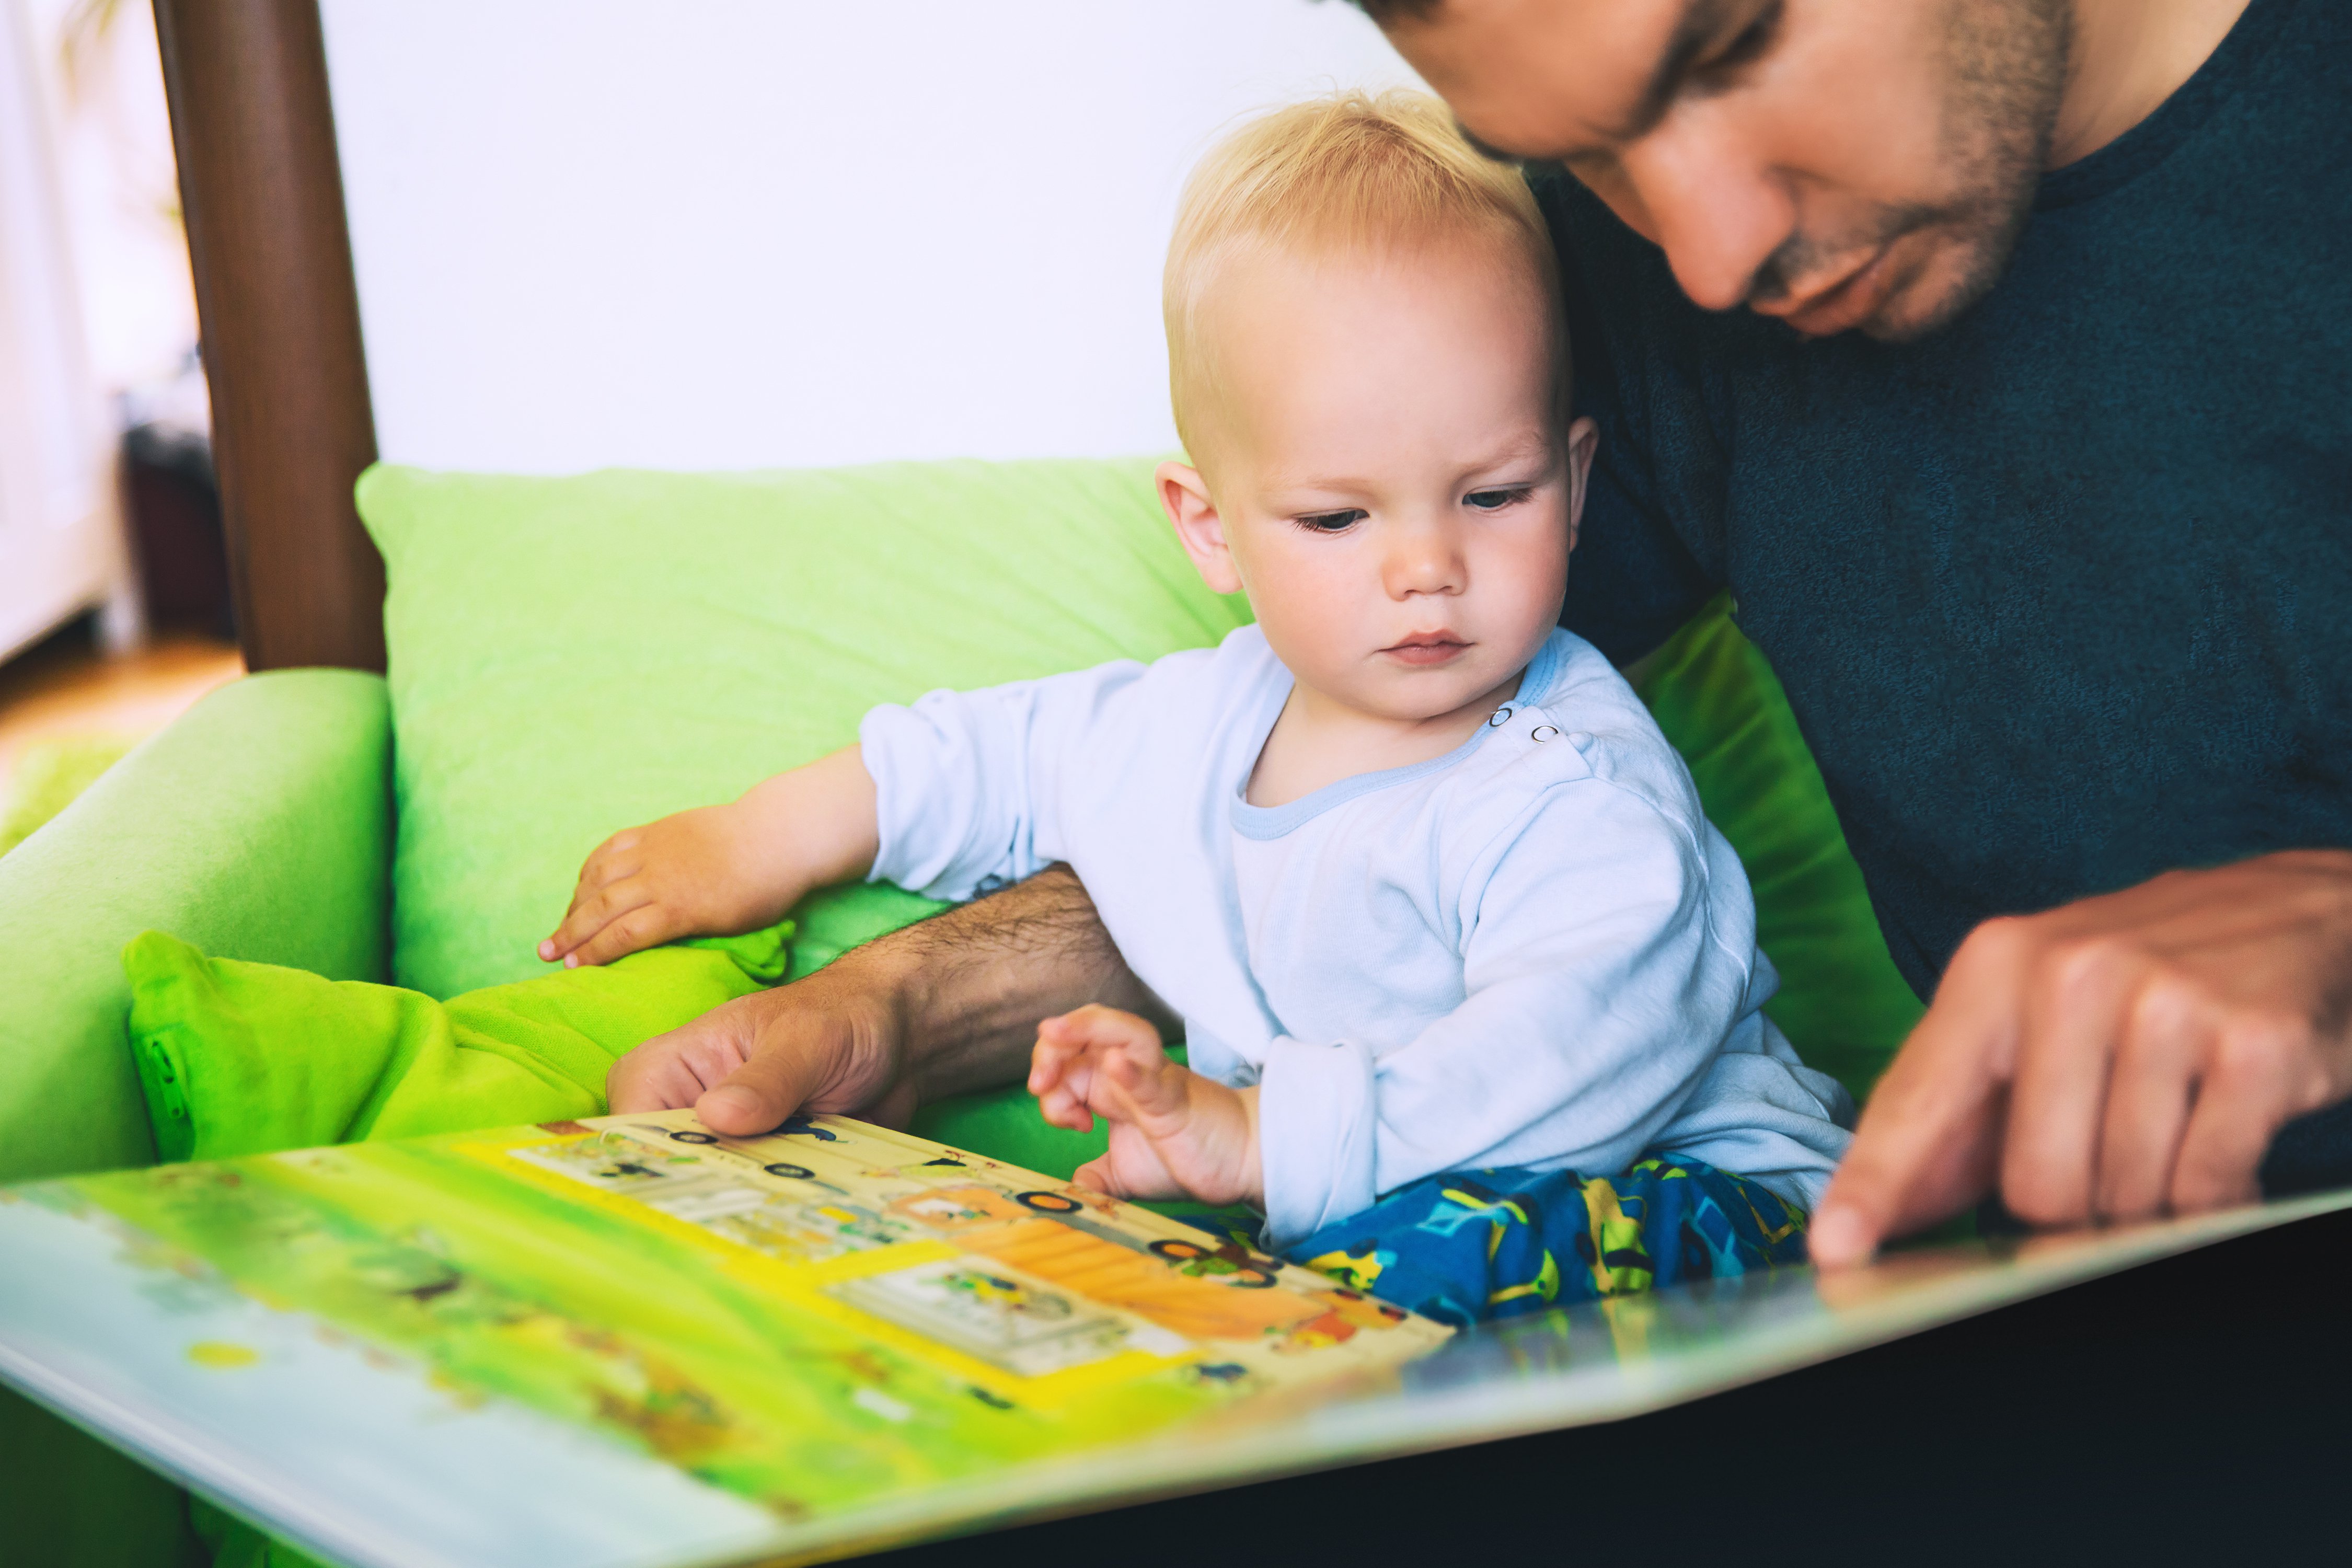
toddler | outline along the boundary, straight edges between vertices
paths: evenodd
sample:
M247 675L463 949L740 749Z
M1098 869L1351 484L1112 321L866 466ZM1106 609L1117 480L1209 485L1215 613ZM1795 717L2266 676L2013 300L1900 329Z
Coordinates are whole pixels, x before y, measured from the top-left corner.
M1164 279L1176 420L1192 462L1161 465L1158 489L1181 544L1213 590L1246 593L1257 621L1209 648L873 710L855 748L759 785L736 804L666 819L599 848L546 955L594 960L682 934L761 924L814 888L860 875L958 900L1067 861L1132 970L1182 1021L1190 1067L1172 1061L1143 1017L1092 1006L1041 1025L1028 1083L1048 1121L1073 1129L1109 1121L1109 1150L1077 1178L1111 1194L1245 1203L1263 1211L1267 1246L1454 1321L1801 1256L1802 1221L1846 1142L1843 1090L1802 1065L1759 1008L1775 988L1739 861L1706 819L1682 763L1608 660L1557 625L1596 433L1566 416L1569 366L1549 238L1522 179L1469 149L1433 98L1349 93L1289 107L1242 128L1211 153L1187 184Z

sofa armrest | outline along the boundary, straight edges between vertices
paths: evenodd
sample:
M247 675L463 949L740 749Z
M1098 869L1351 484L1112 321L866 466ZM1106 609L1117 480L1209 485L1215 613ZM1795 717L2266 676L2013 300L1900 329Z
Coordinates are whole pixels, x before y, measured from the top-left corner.
M58 817L0 859L0 1183L151 1163L155 1154L126 1036L128 991L119 955L130 938L146 928L168 931L215 954L298 966L336 978L382 980L386 973L391 829L389 701L381 678L344 670L308 669L258 674L221 688L118 763Z

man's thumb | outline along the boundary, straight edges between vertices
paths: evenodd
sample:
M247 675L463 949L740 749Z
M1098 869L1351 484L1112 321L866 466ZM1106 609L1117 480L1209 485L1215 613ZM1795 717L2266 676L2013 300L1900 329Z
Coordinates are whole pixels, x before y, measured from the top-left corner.
M714 1132L740 1137L757 1136L772 1131L798 1110L815 1087L816 1066L809 1061L805 1053L772 1048L753 1051L736 1070L701 1095L695 1107L698 1119Z

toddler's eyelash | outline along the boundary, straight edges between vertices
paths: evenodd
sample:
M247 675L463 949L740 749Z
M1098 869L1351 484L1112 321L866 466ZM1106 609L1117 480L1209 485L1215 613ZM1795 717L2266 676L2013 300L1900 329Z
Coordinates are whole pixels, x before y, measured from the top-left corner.
M1465 503L1479 510L1496 510L1525 500L1531 495L1533 487L1522 486L1485 489L1470 492L1464 498Z
M1465 504L1481 511L1496 511L1527 500L1533 492L1534 486L1515 486L1486 489L1470 492L1464 499ZM1363 509L1340 509L1330 511L1298 515L1291 520L1298 526L1309 531L1327 533L1342 531L1370 515Z
M1334 532L1340 531L1370 515L1361 509L1346 509L1327 512L1301 515L1294 519L1295 523L1310 531L1320 532Z

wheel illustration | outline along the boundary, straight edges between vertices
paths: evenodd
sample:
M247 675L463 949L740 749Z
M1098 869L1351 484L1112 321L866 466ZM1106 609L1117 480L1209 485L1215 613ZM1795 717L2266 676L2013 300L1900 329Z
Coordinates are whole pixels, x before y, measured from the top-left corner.
M672 1141L696 1145L711 1145L719 1142L715 1136L708 1132L692 1130L673 1131L669 1135Z
M790 1163L774 1163L764 1165L763 1170L769 1174L780 1177L803 1180L814 1179L814 1173L809 1168Z
M1161 1239L1150 1243L1148 1250L1160 1258L1174 1263L1190 1262L1212 1256L1211 1249L1190 1241L1178 1239Z
M1065 1215L1077 1212L1083 1205L1076 1200L1064 1194L1049 1191L1034 1191L1015 1194L1015 1201L1034 1211L1049 1214Z

